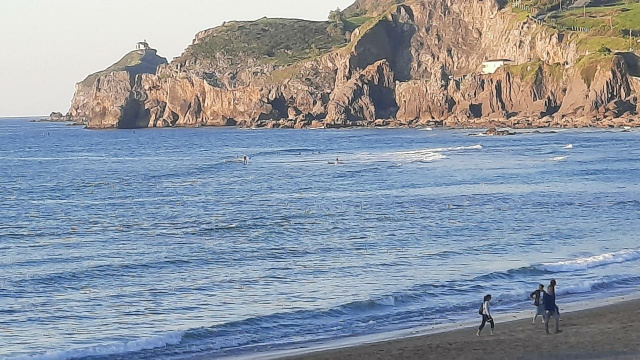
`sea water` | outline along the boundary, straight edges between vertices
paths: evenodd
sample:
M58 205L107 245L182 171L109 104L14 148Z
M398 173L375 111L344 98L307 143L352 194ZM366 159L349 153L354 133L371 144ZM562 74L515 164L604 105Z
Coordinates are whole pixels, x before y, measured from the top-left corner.
M505 137L481 137L475 131L453 130L424 131L397 129L305 130L175 129L95 131L52 123L31 123L24 119L0 120L0 356L12 359L181 359L254 354L338 339L473 319L485 293L493 294L494 314L532 308L528 295L541 283L557 278L559 305L637 291L640 284L640 132L612 130L546 130Z

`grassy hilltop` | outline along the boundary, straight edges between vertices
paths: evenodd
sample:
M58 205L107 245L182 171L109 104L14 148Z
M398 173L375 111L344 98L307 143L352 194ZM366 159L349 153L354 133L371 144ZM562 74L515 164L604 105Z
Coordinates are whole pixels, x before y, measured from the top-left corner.
M613 51L625 51L631 48L635 50L640 49L637 39L640 38L640 2L636 0L593 0L589 1L583 0L574 1L566 0L562 1L563 8L560 12L560 0L524 0L518 1L512 0L513 10L525 14L530 15L540 20L546 25L561 30L575 31L584 33L579 43L580 47L586 51L592 52L607 48Z
M227 56L248 56L281 65L289 65L327 52L336 47L343 46L348 42L345 36L337 31L328 31L331 23L292 19L265 18L254 21L233 21L212 30L210 34L190 48L190 55L197 58L212 58L221 51Z
M158 56L155 49L149 49L147 50L135 50L130 52L117 62L110 66L104 70L91 74L80 83L84 87L90 88L99 77L113 72L122 71L128 71L133 77L135 74L150 73L154 73L159 65L167 63L166 59Z

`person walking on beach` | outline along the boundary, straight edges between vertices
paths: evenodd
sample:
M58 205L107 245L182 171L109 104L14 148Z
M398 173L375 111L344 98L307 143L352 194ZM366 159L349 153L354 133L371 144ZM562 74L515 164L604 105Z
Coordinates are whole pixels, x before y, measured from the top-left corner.
M544 318L545 322L545 332L549 335L549 326L550 318L553 316L555 320L555 334L562 332L559 328L559 310L556 304L556 295L555 290L556 284L556 280L552 279L544 294L543 301L545 309L545 314Z
M494 330L495 324L493 319L491 315L490 307L491 295L489 294L484 297L482 306L479 311L482 316L482 322L476 334L478 336L479 336L484 327L487 322L489 322L491 326L491 335L494 335Z
M536 311L532 320L532 324L535 324L535 319L536 321L537 316L541 316L543 325L545 322L544 318L545 312L545 307L542 298L545 292L543 284L539 284L539 288L530 294L530 298L535 299L533 304L536 308Z

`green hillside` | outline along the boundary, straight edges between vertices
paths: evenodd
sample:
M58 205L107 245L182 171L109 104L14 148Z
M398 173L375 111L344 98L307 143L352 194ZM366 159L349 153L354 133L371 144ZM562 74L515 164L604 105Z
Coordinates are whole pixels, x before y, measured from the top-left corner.
M345 17L350 18L364 16L374 16L384 12L392 6L396 4L403 3L405 0L356 0L355 3L348 7L343 11Z
M135 50L128 53L124 57L114 64L103 70L92 74L83 80L80 84L85 87L91 87L99 77L117 71L127 71L132 75L147 73L154 73L159 65L167 63L166 59L158 56L155 50L151 49L152 50Z
M518 1L512 0L511 3L515 12L533 16L547 25L565 31L575 31L581 34L579 44L582 49L591 52L605 48L621 51L631 48L635 50L640 49L640 45L637 41L640 37L640 3L636 0L627 0L617 1L613 0L571 1L563 1L563 11L559 11L559 0L526 0ZM568 7L568 5L585 3L586 7Z
M198 58L209 59L220 53L233 57L248 56L279 65L289 65L327 52L336 47L344 46L347 41L342 31L331 31L331 23L292 19L276 19L264 18L259 20L250 22L230 22L213 30L211 34L190 48L188 55Z

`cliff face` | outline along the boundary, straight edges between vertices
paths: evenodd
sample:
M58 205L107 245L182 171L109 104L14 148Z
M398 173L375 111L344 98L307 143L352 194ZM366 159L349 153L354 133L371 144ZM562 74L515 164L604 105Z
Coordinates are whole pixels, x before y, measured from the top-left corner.
M132 51L111 67L103 71L90 75L84 80L76 85L76 90L68 116L79 122L87 123L90 128L133 128L146 127L148 123L144 114L144 110L137 111L144 108L144 95L133 90L143 74L154 74L159 66L167 63L166 59L158 56L154 49Z
M638 124L638 57L632 54L587 54L578 47L578 34L554 30L522 17L496 0L413 0L400 4L393 0L359 0L345 12L368 17L368 21L354 30L342 23L309 22L300 20L266 19L246 23L232 22L199 33L181 57L166 65L159 61L146 61L157 66L140 71L131 68L103 72L79 84L69 115L93 128L108 128L236 125L250 127L332 127L388 125L506 126L519 127L558 126L621 126ZM497 58L508 59L513 62L488 75L480 73L483 61Z

